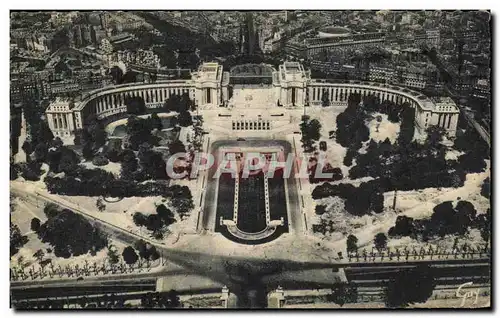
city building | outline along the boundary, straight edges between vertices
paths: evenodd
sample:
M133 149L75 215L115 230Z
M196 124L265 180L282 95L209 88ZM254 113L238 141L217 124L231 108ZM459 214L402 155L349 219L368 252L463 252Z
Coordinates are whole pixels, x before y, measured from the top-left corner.
M440 41L441 41L440 37L440 33L439 29L435 29L437 30L426 30L426 37L425 41L426 45L430 47L431 48L435 48L439 49Z
M395 77L396 72L394 68L394 67L386 65L380 65L370 64L369 69L369 73L368 78L370 81L389 82L393 82Z
M113 46L108 38L103 38L100 43L99 49L106 55L110 55L113 51Z
M413 65L408 66L404 65L405 66L396 66L396 79L391 82L399 83L404 86L419 89L423 89L427 85L428 79L426 74L426 70Z
M64 80L50 83L51 91L52 95L61 95L72 94L77 93L81 91L81 86L76 80L70 79L66 79Z
M478 79L476 83L473 88L473 92L472 95L477 98L481 99L490 100L491 96L491 89L489 80L485 79Z
M83 45L88 45L92 44L91 30L91 26L87 24L81 26L82 37Z
M296 62L285 62L284 64L280 65L277 73L275 73L273 84L277 88L278 104L285 106L293 106L291 107L299 106L304 107L307 102L307 85L310 80L310 72L306 72L301 64Z
M134 36L130 34L125 32L110 37L109 40L111 44L118 44L126 42L133 40Z
M100 21L101 27L104 31L105 30L109 28L109 13L105 12L103 12L98 16L100 17Z
M49 83L45 80L39 79L32 77L33 78L17 79L11 79L10 84L10 99L13 103L38 101L42 99L51 95L51 88Z
M76 47L80 47L83 46L83 40L81 26L79 25L75 25L73 29L74 37L74 42Z
M112 57L112 62L122 62L128 67L134 68L135 67L144 67L154 69L160 69L160 59L157 54L150 50L144 50L140 49L136 51L130 51L128 50L115 52Z
M91 29L91 40L93 44L98 45L99 45L102 40L107 37L106 31L103 29L99 29L98 27L94 26L92 26Z
M46 110L47 121L51 130L56 138L58 136L62 140L67 142L68 138L74 138L74 131L77 129L75 125L76 123L74 119L73 114L74 103L72 100L65 98L56 98L56 100L50 103L50 104Z
M350 34L339 36L334 36L319 38L309 38L301 42L297 42L291 41L286 44L285 49L288 53L299 57L313 59L326 53L341 53L347 50L352 50L370 47L381 47L386 41L386 35L382 32L371 32L369 33Z

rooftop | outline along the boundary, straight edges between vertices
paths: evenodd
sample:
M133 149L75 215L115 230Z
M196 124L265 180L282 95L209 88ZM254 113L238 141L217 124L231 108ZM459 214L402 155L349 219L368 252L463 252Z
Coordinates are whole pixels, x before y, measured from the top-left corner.
M58 111L67 111L73 109L78 101L78 97L77 100L73 100L69 98L58 97L53 101L52 101L48 107L49 108L53 111L57 112Z
M204 63L199 67L198 72L198 78L204 80L217 80L217 81L222 79L222 66L215 62L206 62L208 63Z
M296 62L285 62L284 64L280 65L279 70L280 76L280 80L291 81L307 79L307 75L303 67L300 63Z
M230 73L232 77L250 77L254 76L263 77L271 77L273 72L275 71L273 67L269 65L263 64L243 64L241 65L237 65L230 69Z

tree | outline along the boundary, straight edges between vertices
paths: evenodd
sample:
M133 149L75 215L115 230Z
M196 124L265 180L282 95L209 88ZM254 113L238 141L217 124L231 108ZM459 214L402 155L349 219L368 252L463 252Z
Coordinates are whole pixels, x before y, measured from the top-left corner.
M27 163L24 163L21 165L22 169L22 173L21 175L24 179L32 181L36 181L40 180L40 177L42 173L41 166L43 165L39 162L35 161L31 161Z
M42 225L37 233L39 238L42 242L51 244L54 248L54 253L56 257L61 257L68 258L72 256L77 256L86 254L89 252L94 253L107 246L107 236L80 215L76 214L69 210L65 209L56 215L48 216L50 218Z
M149 259L150 255L150 249L148 248L148 244L143 240L141 239L136 242L134 246L137 251L139 252L139 256L144 259Z
M384 205L384 201L383 192L374 191L373 190L369 196L368 195L370 205L370 209L374 212L378 214L383 212Z
M150 260L154 261L155 260L159 259L160 258L160 254L159 253L153 245L152 248L149 250L151 251Z
M75 144L81 144L83 147L82 151L84 159L88 160L92 159L94 155L105 143L107 138L107 134L104 128L105 128L102 122L94 115L90 115L86 120L83 129L79 130L75 135Z
M402 116L400 130L398 137L398 144L400 145L412 143L411 142L413 139L415 128L414 123L415 113L415 109L410 107L404 107L401 113L401 118Z
M398 123L400 119L399 116L399 112L396 107L392 107L388 113L388 119L389 121L394 123ZM401 106L402 108L405 107L411 107L409 106Z
M117 66L115 66L111 68L109 72L115 84L121 84L123 79L123 71Z
M16 254L22 246L24 246L28 241L28 237L26 236L21 235L21 233L19 227L15 224L11 222L10 225L10 256L12 256Z
M463 235L467 233L468 227L472 226L474 221L476 218L477 212L474 206L471 202L461 200L457 203L455 208L456 212L455 214L456 216L455 220L456 225L456 229L459 235Z
M432 150L436 150L442 147L441 143L443 136L446 132L444 128L437 126L431 126L426 129L427 136L426 141L426 146Z
M52 218L57 216L61 211L57 205L49 202L50 203L46 203L44 207L44 213L47 218Z
M163 125L161 120L157 114L158 113L154 113L151 115L152 129L156 129L160 130L163 129Z
M330 101L328 95L328 94L325 90L322 95L321 102L322 100L322 106L325 107L330 106Z
M154 73L150 75L151 82L154 83L157 81L157 73Z
M413 223L413 218L405 216L406 215L401 215L396 218L395 226L391 227L388 232L389 237L408 236L413 236L416 234L415 229Z
M135 212L137 213L134 213L133 218L134 224L136 224L138 226L144 226L146 224L147 220L146 216L143 213L139 212Z
M122 84L131 83L137 82L138 80L137 72L133 71L129 71L125 73L122 78Z
M23 256L21 255L17 258L17 262L18 266L22 267L24 266L24 262L25 260Z
M479 153L475 151L468 150L467 152L459 157L458 158L459 167L464 171L467 173L477 173L482 172L485 170L486 166L485 160L483 158L483 154Z
M102 155L97 155L99 156L95 156L92 160L92 164L96 166L104 166L108 164L110 160Z
M347 237L347 253L353 253L357 251L357 246L358 238L352 234Z
M126 129L127 129L129 146L133 150L137 151L140 145L144 143L148 143L152 146L158 145L159 138L151 134L153 122L151 118L146 119L142 119L136 116L130 116L128 119Z
M348 102L348 106L345 111L337 116L336 120L337 124L336 139L337 143L347 148L357 151L362 146L362 142L369 140L369 130L365 123L368 117L363 107L359 107L361 99L360 94L350 94Z
M320 122L316 119L314 119L309 122L308 133L308 137L311 139L315 140L319 140L320 138L320 134L321 126Z
M119 261L119 259L116 248L114 245L109 245L111 246L108 246L107 256L110 264L117 264Z
M33 255L38 261L39 262L41 262L43 259L45 255L44 251L41 249L40 249L36 251Z
M428 265L418 265L414 270L401 270L395 273L394 278L390 280L385 289L384 295L386 306L392 308L399 308L408 306L409 304L426 302L432 294L436 284L433 271Z
M140 147L138 156L140 165L141 165L142 175L144 179L167 179L168 177L166 170L166 164L163 158L161 153L152 150L149 144L143 143Z
M111 139L106 145L103 152L106 157L109 161L114 162L119 162L123 160L123 157L121 157L122 152L123 154L122 145L122 140L120 139Z
M474 207L473 204L467 201L459 201L454 209L452 201L447 201L435 206L433 210L434 211L430 219L425 219L421 221L422 227L429 235L438 235L442 237L449 234L456 234L463 235L467 233L469 227L474 226L476 218L477 212Z
M191 110L194 110L194 102L190 97L188 93L183 93L180 98L180 106L179 111L180 113Z
M177 213L182 217L186 215L188 212L194 208L193 200L192 195L190 189L186 186L179 186L175 185L170 188L172 192L171 197L171 205L176 208Z
M442 237L446 236L445 235L453 233L455 228L454 223L455 225L455 212L451 201L446 201L436 205L433 209L433 213L431 217L432 226L435 230L436 234L440 235Z
M15 180L19 177L19 173L21 170L21 168L19 164L16 164L12 162L10 165L10 180Z
M96 206L99 211L102 212L106 209L106 205L103 202L102 198L98 198L96 202Z
M69 148L65 146L58 148L54 151L49 151L48 157L50 157L49 164L52 171L57 172L64 172L66 173L75 171L78 167L80 160L79 156L72 150Z
M352 165L352 160L356 157L358 153L356 150L349 148L348 148L345 156L343 160L343 164L348 167Z
M30 144L30 142L26 140L21 147L27 156L31 154L34 150L32 144L31 142Z
M52 264L52 260L50 259L45 259L41 261L40 262L40 266L41 264L42 268L45 268L47 265Z
M42 120L40 120L31 128L32 144L33 145L37 145L41 143L45 144L49 144L54 138L54 136L46 121Z
M324 205L316 205L315 209L315 213L318 215L321 215L325 213L326 211L326 206Z
M481 187L481 192L480 192L482 196L489 199L490 197L490 179L488 176L483 182L482 186Z
M164 205L162 204L161 204L157 206L156 210L157 214L161 217L167 226L175 222L176 222L175 217L173 212Z
M138 256L135 251L133 247L129 246L127 246L123 251L122 256L125 262L130 265L136 263L138 259Z
M169 154L172 155L178 153L185 153L186 151L186 149L184 145L181 140L176 139L168 144Z
M491 234L492 223L491 222L491 216L490 209L489 209L485 212L487 213L478 214L475 219L474 222L474 227L479 229L481 236L481 237L485 242L489 242Z
M35 157L35 160L40 162L44 162L48 153L48 148L47 144L43 143L40 143L36 145L34 153Z
M127 108L127 113L129 114L140 115L146 113L146 107L145 102L143 98L139 96L135 96L131 97L130 96L126 96L124 102Z
M193 123L192 117L189 111L182 111L178 116L178 122L180 126L185 127L191 126Z
M306 152L309 152L313 150L313 140L319 140L320 136L321 124L317 119L310 120L310 116L304 115L301 122L300 127L302 135L301 141Z
M169 97L165 102L163 106L164 110L168 112L173 111L178 111L179 109L180 100L180 96L175 94L170 96Z
M181 306L180 299L177 292L174 290L170 290L167 294L166 302L164 303L164 307L169 308L175 308Z
M144 259L147 260L155 260L159 258L159 254L155 246L145 242L143 240L139 240L134 244L135 249L139 252L139 256Z
M337 304L342 307L346 303L350 303L357 302L358 294L356 286L350 286L344 282L340 284L336 284L331 290L331 294L327 295L327 301L333 302L333 303Z
M379 233L375 235L374 240L375 248L380 251L381 250L386 248L387 246L387 236L383 233Z
M63 146L63 141L59 138L61 137L55 137L52 141L50 145L50 147L55 148L59 148Z
M94 152L92 148L92 144L90 143L84 143L82 150L82 154L85 160L90 160L93 158L94 154Z
M147 216L146 221L146 226L148 230L155 232L163 232L163 226L164 224L162 219L159 215L155 214L151 214Z
M122 164L121 171L121 177L124 179L129 180L133 180L134 173L136 172L138 167L138 163L134 153L132 151L131 153L127 153L124 157Z
M33 218L31 221L31 230L35 232L37 232L40 228L41 223L40 219L37 218Z

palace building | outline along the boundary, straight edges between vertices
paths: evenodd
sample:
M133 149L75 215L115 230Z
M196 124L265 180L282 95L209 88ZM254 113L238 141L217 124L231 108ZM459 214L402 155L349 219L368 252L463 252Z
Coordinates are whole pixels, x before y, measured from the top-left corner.
M133 83L106 87L89 92L73 102L57 100L46 109L48 124L54 135L71 142L68 138L73 139L76 130L83 128L86 119L91 115L96 115L98 119L113 118L122 114L125 118L127 110L125 103L126 97L141 97L148 109L161 108L170 96L186 94L193 100L199 109L250 108L255 110L255 116L259 115L257 124L247 124L245 120L228 122L237 130L258 129L271 130L273 126L273 117L261 118L258 109L271 109L275 108L294 109L323 104L326 97L330 106L337 107L346 106L350 94L358 93L363 96L376 95L381 101L388 100L407 105L416 109L415 122L418 130L422 131L431 125L438 125L446 129L448 136L455 136L459 112L452 100L434 101L419 92L406 88L374 82L348 81L338 81L318 79L312 79L309 72L299 62L286 62L279 66L278 70L269 65L259 64L248 64L235 66L229 72L224 70L222 65L213 62L202 64L197 71L191 74L191 79L183 80L166 80L153 83Z

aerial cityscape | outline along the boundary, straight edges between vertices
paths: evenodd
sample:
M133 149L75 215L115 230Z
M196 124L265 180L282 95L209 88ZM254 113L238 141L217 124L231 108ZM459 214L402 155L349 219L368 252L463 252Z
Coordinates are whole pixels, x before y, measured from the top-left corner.
M283 308L288 309L491 308L491 107L491 13L487 11L393 11L389 10L337 11L280 10L273 11L10 11L10 307L19 310Z

